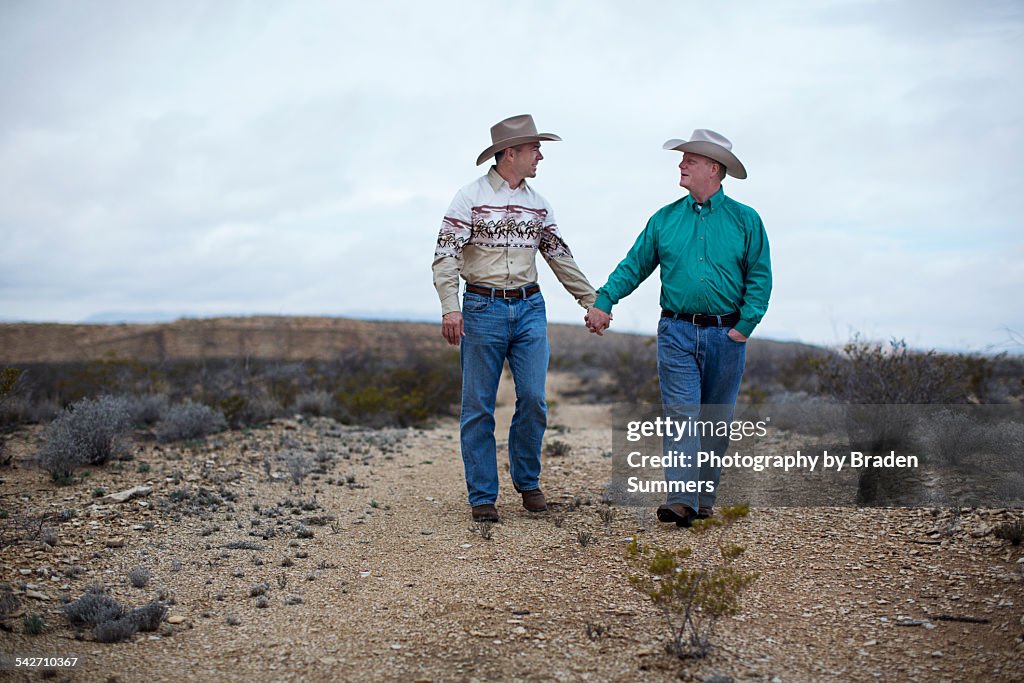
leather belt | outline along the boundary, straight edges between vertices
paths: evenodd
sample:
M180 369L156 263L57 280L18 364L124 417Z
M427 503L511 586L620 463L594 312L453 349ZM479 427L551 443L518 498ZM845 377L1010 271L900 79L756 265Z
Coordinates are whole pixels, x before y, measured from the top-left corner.
M505 299L526 298L540 292L540 287L537 283L514 289L496 289L467 283L465 291L486 296Z
M736 312L720 315L697 314L691 313L676 313L663 308L661 316L686 321L700 327L733 326L740 320L740 313Z

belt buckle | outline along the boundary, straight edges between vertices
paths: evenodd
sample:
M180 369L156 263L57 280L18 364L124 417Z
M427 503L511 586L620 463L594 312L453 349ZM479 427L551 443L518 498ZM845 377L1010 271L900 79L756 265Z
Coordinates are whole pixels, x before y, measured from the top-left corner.
M699 321L698 323L698 318L701 314L692 314L690 322L695 326L700 327L705 327Z

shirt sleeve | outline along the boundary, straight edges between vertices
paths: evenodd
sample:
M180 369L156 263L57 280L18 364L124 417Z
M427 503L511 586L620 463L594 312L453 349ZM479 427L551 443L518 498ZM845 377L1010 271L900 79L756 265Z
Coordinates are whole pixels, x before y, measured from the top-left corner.
M459 279L463 264L463 249L472 237L472 210L469 198L464 191L460 191L453 200L443 218L436 245L432 267L434 285L440 299L443 315L452 312L460 311L459 298Z
M609 276L604 286L597 290L596 307L610 314L614 304L634 291L653 271L659 264L656 217L652 217L626 256Z
M538 249L561 284L577 301L583 308L588 308L594 304L597 295L593 287L576 263L567 244L561 236L554 218L553 210L547 205L547 214L542 231Z
M733 327L745 336L749 337L766 312L772 287L772 279L769 244L765 229L760 217L755 214L753 223L748 233L744 262L744 286L743 301L740 311L740 321Z

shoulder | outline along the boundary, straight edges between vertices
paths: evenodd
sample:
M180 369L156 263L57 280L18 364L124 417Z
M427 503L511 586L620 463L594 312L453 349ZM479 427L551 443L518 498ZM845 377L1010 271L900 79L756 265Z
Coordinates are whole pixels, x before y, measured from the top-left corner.
M650 223L659 223L671 218L681 210L687 208L686 201L686 195L662 207L651 216Z
M722 206L724 210L741 222L750 225L756 225L761 223L761 219L756 210L749 206L738 201L725 194Z

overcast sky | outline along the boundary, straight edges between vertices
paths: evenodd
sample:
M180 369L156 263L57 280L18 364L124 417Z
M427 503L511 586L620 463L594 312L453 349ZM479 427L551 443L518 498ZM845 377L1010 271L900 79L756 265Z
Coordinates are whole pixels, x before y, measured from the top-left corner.
M468 2L62 2L4 0L0 16L0 319L78 322L107 314L310 314L439 319L430 266L440 220L456 190L487 170L473 161L490 143L489 126L507 116L532 112L542 132L555 132L565 141L546 143L535 187L549 199L577 262L599 288L655 210L679 197L677 153L661 150L663 141L709 127L729 137L750 178L726 181L726 193L758 210L770 236L775 285L768 313L755 336L838 345L857 332L872 339L905 338L912 346L1020 352L1024 346L1024 164L1024 2L879 1L735 2L564 1ZM658 314L657 275L614 309L613 329L654 333ZM540 264L550 320L581 323L583 312Z

